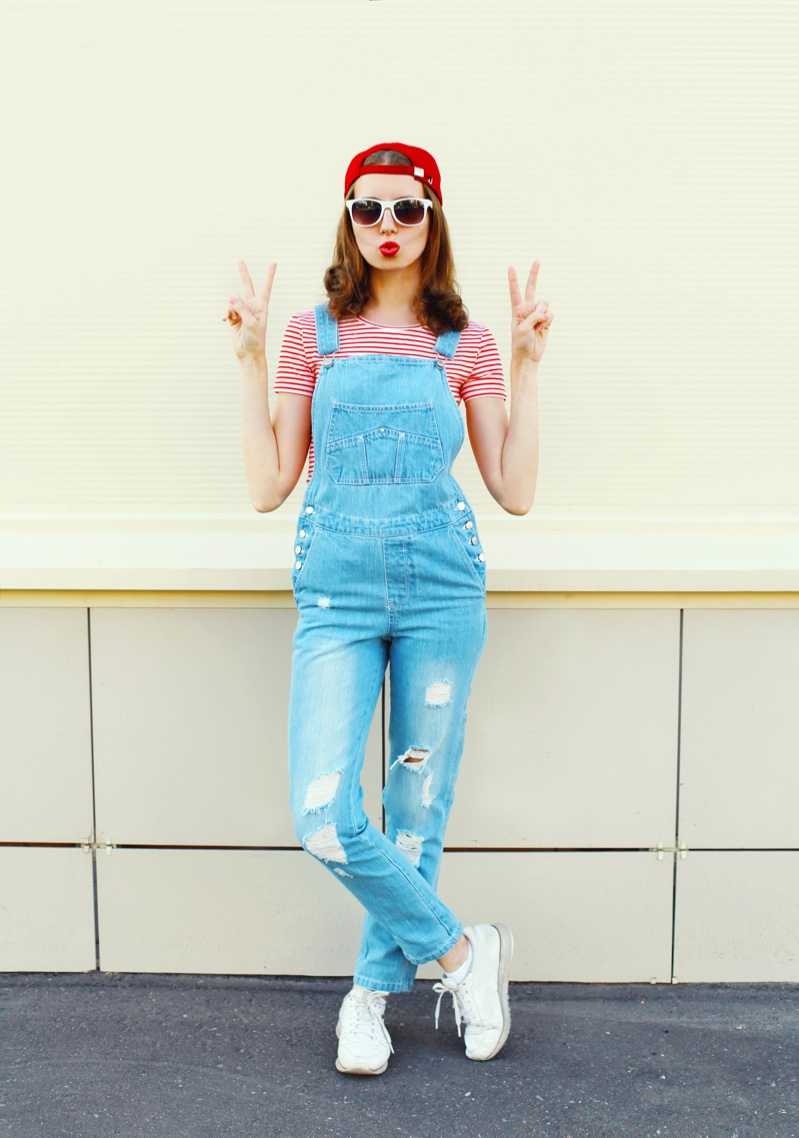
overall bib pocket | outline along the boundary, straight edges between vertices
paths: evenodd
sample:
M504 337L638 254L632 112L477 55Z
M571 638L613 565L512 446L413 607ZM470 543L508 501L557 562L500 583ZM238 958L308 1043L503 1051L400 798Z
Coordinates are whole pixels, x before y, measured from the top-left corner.
M342 403L333 401L330 419L326 456L326 469L334 483L355 485L432 482L445 467L437 420L431 402L373 406Z

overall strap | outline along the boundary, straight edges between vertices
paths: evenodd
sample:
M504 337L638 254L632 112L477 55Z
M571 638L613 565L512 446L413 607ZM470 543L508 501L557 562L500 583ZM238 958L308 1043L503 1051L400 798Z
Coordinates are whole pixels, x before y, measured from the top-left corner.
M327 304L320 304L314 307L316 329L317 351L320 356L330 356L339 349L339 335L338 322L330 315Z
M438 336L435 346L435 350L437 354L442 355L450 359L454 356L461 334L459 331L447 331Z

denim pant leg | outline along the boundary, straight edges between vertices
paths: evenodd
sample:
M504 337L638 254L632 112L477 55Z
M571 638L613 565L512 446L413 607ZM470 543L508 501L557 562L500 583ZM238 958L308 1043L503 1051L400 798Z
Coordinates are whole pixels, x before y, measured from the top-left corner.
M484 603L479 599L460 608L454 621L444 607L445 620L435 626L393 639L390 652L390 687L389 768L384 794L387 837L394 842L433 890L437 887L445 834L463 749L466 720L466 707L474 674L485 644L487 625ZM411 989L418 966L408 960L388 930L366 913L354 981L377 990L407 991Z
M344 627L336 633L328 619L317 623L302 618L295 633L290 704L289 751L292 808L296 832L305 849L327 867L399 945L404 958L418 964L441 956L458 940L462 930L459 922L393 842L371 824L363 810L363 794L360 782L366 740L386 665L388 644L381 636L351 638ZM385 990L404 991L404 978L397 978Z

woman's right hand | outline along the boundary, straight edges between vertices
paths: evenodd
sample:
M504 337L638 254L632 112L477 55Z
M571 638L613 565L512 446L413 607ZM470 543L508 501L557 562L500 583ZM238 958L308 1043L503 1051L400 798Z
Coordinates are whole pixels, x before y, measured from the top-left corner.
M244 296L231 296L223 320L229 322L232 334L234 351L240 360L248 356L257 359L265 358L265 345L268 305L272 284L277 265L273 262L268 268L264 282L259 293L255 294L253 284L245 262L240 259L238 266L244 288Z

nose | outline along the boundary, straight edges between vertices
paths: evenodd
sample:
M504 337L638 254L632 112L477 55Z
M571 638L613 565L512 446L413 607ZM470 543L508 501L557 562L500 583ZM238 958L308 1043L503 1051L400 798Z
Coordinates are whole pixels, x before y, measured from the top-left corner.
M395 219L390 208L386 207L383 212L379 227L381 233L391 233L396 232L397 228Z

